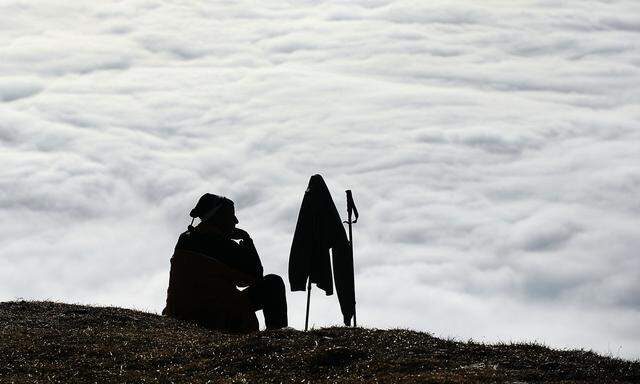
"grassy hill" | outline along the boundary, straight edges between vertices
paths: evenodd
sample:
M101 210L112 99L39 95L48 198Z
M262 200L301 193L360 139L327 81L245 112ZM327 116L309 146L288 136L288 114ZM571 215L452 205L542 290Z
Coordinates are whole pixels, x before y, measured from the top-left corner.
M328 328L305 332L289 330L264 332L243 336L227 335L153 314L112 307L95 307L46 302L0 302L0 382L31 383L143 382L276 383L284 382L389 383L537 383L612 383L617 382L640 383L640 363L605 357L586 351L559 351L533 344L504 344L490 345L442 340L425 333L403 330Z

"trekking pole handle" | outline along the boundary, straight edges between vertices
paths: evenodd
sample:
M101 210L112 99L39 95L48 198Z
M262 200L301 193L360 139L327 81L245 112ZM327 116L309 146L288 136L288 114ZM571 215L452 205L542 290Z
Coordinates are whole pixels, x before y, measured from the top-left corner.
M351 190L346 190L347 201L348 221L343 222L349 224L353 223L357 223L359 216L359 214L354 202ZM352 213L355 213L355 219L353 222L352 219Z

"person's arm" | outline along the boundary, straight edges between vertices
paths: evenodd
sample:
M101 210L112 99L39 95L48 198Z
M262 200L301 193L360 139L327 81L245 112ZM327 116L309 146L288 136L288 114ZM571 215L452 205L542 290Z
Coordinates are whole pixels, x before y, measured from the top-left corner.
M261 279L263 276L263 267L259 256L255 247L252 238L247 238L249 239L244 239L240 241L240 245L246 252L249 266L253 270L255 270L255 275L257 279Z
M242 252L237 256L241 259L237 261L242 265L243 271L252 275L259 279L263 278L263 269L259 255L249 234L242 229L236 228L232 238L240 240L239 245Z

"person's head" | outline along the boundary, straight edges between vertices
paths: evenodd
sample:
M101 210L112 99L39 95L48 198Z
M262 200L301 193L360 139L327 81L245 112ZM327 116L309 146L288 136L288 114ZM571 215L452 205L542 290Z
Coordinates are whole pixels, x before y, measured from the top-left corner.
M206 193L201 197L196 205L191 211L190 216L194 218L197 217L201 220L201 225L214 227L225 236L231 236L235 228L235 225L239 222L235 215L234 202L227 198L212 194Z

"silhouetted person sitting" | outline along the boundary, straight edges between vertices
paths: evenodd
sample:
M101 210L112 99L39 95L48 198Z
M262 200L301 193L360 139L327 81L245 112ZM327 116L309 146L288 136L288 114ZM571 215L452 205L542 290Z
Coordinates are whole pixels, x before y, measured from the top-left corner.
M194 228L191 224L187 231L180 235L171 262L170 278L166 306L162 314L185 320L193 320L206 327L240 333L258 331L258 324L255 312L262 309L267 329L276 329L288 326L286 300L284 283L280 277L272 274L263 276L263 268L258 254L248 233L236 226L238 220L235 215L234 204L230 199L211 194L204 194L190 214L192 218L200 218L202 222ZM241 292L237 287L249 287Z

